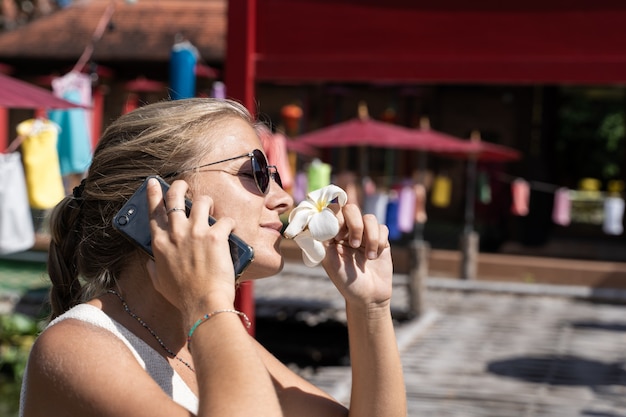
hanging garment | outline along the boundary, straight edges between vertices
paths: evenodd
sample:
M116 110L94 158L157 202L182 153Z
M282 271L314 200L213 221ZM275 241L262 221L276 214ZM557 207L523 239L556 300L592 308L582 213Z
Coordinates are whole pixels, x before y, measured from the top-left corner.
M398 226L399 199L397 191L392 190L389 195L386 209L385 218L385 224L389 231L389 240L399 240L402 236L402 232Z
M305 200L307 192L308 186L307 174L303 172L298 172L295 177L294 184L292 190L292 196L294 200L295 205L296 205Z
M492 197L490 181L488 174L484 171L478 172L477 180L478 200L483 204L490 204L492 200Z
M78 93L78 97L76 97L74 102L82 105L86 107L90 107L92 103L91 77L89 75L74 71L72 71L62 76L55 78L51 82L54 95L63 98L68 93L74 92Z
M606 234L615 235L621 235L623 231L624 200L619 197L607 197L604 201L604 213L603 230Z
M284 189L290 190L293 184L293 176L289 162L286 145L287 138L283 135L279 134L274 134L267 129L262 132L260 136L267 159L269 164L276 166L278 172Z
M398 214L398 229L404 233L409 233L413 230L415 221L416 199L416 192L414 187L406 183L401 189L399 193Z
M35 233L29 205L26 183L20 154L15 152L7 154L0 154L0 254L6 254L23 251L31 248L35 242Z
M388 203L388 195L383 193L378 192L378 193L367 195L365 196L364 209L364 214L372 214L377 218L378 222L384 224L386 221L386 214Z
M367 176L362 179L362 186L364 195L366 196L375 194L377 190L377 188L375 182L369 177Z
M416 224L423 224L427 222L426 203L427 196L426 187L422 184L415 184L413 187L415 195L415 214L414 218Z
M512 195L512 203L511 210L512 214L519 216L524 216L528 215L529 211L529 206L530 188L528 182L520 178L513 180L511 185Z
M170 63L169 67L170 73L169 78L171 99L176 100L195 97L196 93L196 78L195 69L199 57L199 53L196 47L188 41L184 41L175 43L170 53Z
M61 110L52 110L48 112L48 118L60 127L57 148L62 176L73 174L81 174L85 172L91 162L91 141L90 115L87 110L79 108ZM88 75L75 72L71 72L53 80L52 84L55 95L68 101L86 106L91 106L91 80Z
M553 208L552 215L552 219L554 223L562 226L566 226L570 225L571 221L571 207L570 190L564 187L560 187L555 191Z
M322 188L330 184L330 176L332 168L329 164L324 163L318 159L314 159L309 166L308 171L308 192Z
M224 83L219 81L215 81L212 86L211 93L211 97L218 99L225 99L226 97L226 87Z
M449 177L441 175L437 175L433 182L433 186L431 194L431 202L434 206L442 208L446 208L450 205L451 195L451 189L452 185Z
M28 119L17 125L17 134L26 138L21 143L23 161L30 207L34 209L48 209L54 207L65 195L57 150L58 126L51 121L40 119Z

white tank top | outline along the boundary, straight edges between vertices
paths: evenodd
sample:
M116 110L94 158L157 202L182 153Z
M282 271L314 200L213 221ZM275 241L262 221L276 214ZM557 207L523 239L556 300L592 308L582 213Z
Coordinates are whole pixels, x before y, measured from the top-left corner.
M111 318L100 309L88 304L79 304L52 321L47 327L48 328L63 320L70 319L76 319L108 330L125 343L140 364L163 390L177 403L196 415L198 410L198 398L170 365L164 357L122 325ZM22 390L20 398L20 417L22 416L23 405L27 378L26 372L23 379Z

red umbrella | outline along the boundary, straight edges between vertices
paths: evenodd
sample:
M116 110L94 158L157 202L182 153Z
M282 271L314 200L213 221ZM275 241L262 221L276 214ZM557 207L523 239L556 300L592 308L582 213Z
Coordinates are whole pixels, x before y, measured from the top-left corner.
M477 134L473 134L470 140L461 139L447 134L430 129L429 121L425 118L421 120L419 129L410 129L372 120L367 117L363 108L359 108L360 118L341 123L300 136L298 141L316 147L371 146L397 149L416 150L467 159L467 195L465 207L465 235L473 233L475 189L476 185L476 164L478 160L503 162L521 159L521 153L511 148L482 141ZM463 262L469 262L469 246L465 245L463 249Z
M477 132L473 132L470 140L462 139L434 130L430 129L430 125L427 119L420 120L420 128L413 130L413 137L408 139L398 136L389 140L384 146L392 148L424 151L460 158L473 158L481 161L498 162L503 162L517 160L521 158L521 153L515 149L504 146L491 143L480 140L480 136Z
M518 160L522 158L522 153L515 149L505 146L483 141L481 140L479 131L473 131L469 140L464 140L465 144L465 148L464 149L441 152L450 156L462 158L473 158L479 161L490 162L504 162Z
M396 143L392 141L403 141L410 142L414 137L410 129L384 122L376 121L365 117L353 119L311 132L300 136L297 141L310 146L322 148L331 147L358 146L393 147L388 144Z
M62 99L57 97L50 91L6 75L0 73L0 107L9 108L40 109L56 109L79 108L83 106Z
M420 129L411 129L384 122L372 120L367 117L361 117L320 129L300 136L295 142L319 148L325 148L351 146L368 146L386 148L425 151L454 157L465 158L474 157L481 161L496 161L501 162L521 159L521 153L511 148L482 141L461 139L445 133L430 129L427 118L422 120Z

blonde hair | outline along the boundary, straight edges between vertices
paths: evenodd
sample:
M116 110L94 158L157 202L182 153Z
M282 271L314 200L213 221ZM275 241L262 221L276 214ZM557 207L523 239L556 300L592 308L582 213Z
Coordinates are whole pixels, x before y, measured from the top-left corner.
M245 107L235 101L219 99L194 98L182 100L159 102L141 107L117 119L104 132L94 152L92 163L79 191L63 199L53 210L50 220L51 241L48 257L48 271L52 284L50 292L51 318L58 316L72 307L104 292L113 286L123 268L136 258L138 250L112 227L112 219L148 175L160 175L192 168L211 152L216 139L210 133L219 125L233 119L245 120L255 129L256 124Z

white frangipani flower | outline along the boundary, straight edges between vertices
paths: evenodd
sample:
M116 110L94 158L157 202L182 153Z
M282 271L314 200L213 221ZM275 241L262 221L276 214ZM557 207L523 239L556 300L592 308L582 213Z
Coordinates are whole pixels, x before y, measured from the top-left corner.
M339 231L339 225L336 215L328 206L333 200L337 199L337 203L342 207L347 203L347 195L344 190L333 184L308 193L306 200L302 201L289 215L289 224L285 230L284 235L288 238L292 238L303 251L303 262L310 267L316 266L324 259L326 252L323 242L336 236Z

